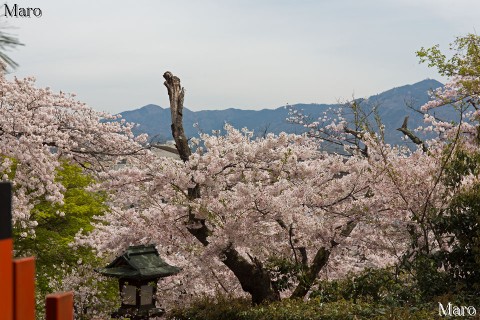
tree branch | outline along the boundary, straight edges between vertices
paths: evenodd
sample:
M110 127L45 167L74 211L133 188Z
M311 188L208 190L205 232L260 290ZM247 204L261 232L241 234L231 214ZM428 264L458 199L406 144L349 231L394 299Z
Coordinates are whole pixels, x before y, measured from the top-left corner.
M405 135L414 143L422 146L422 150L425 152L429 151L428 150L428 149L424 142L419 138L412 132L408 129L407 125L409 116L406 116L403 123L401 127L397 129L397 130L401 132Z

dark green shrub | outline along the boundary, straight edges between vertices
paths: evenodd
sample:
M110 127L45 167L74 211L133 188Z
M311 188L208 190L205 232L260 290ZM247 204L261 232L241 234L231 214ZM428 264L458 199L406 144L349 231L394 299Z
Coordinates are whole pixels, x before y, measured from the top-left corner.
M480 153L473 153L465 151L460 146L454 153L451 160L446 165L442 180L447 187L448 192L453 195L448 207L440 209L432 208L428 215L428 228L434 235L436 240L431 247L438 247L434 250L416 247L416 237L412 232L412 249L408 258L403 261L402 268L414 275L415 281L425 301L429 301L438 296L449 294L464 296L480 296L480 184L476 182L467 188L461 187L461 181L467 176L478 176L480 172Z
M362 273L355 275L351 275L346 278L332 281L320 281L318 290L312 292L311 296L319 299L323 302L330 302L343 299L356 301L358 300L367 301L374 304L386 304L390 306L395 306L414 305L420 303L420 293L416 288L411 280L411 277L392 268L387 269L365 269Z
M275 302L268 305L262 305L251 307L247 301L235 299L230 300L223 298L216 300L203 298L198 301L188 308L176 310L169 315L168 319L173 320L273 320L325 320L384 319L416 319L420 320L433 319L438 312L438 308L434 305L425 306L424 308L394 308L382 305L376 305L362 301L357 302L342 300L327 303L323 303L317 298L306 301L285 299L279 302Z
M180 308L172 310L168 315L168 319L183 320L226 320L237 319L237 316L240 312L248 310L251 306L251 301L247 299L231 298L223 296L217 296L216 298L204 297L197 299L193 304L186 308L180 309Z

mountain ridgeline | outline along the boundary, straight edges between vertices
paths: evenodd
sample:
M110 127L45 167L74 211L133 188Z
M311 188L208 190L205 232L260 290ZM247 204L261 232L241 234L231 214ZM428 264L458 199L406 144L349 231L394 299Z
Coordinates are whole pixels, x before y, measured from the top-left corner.
M283 106L276 109L250 110L235 109L194 111L184 108L184 128L188 138L198 136L199 132L210 133L214 130L222 130L226 122L239 130L244 127L254 131L255 136L260 136L266 133L272 133L277 134L281 132L294 133L302 133L308 130L297 124L288 123L289 109ZM359 99L360 105L367 111L375 106L385 126L385 138L388 143L396 144L401 142L402 134L396 129L402 126L405 116L409 116L408 128L414 129L423 124L423 115L411 109L417 109L430 99L428 92L442 86L442 83L432 79L427 79L414 84L397 87L366 99ZM171 140L170 117L170 109L150 104L135 110L122 112L122 117L127 121L139 124L134 130L134 134L147 133L152 140L161 142ZM328 118L335 117L335 110L345 106L340 104L295 104L290 107L299 110L313 120L324 116L325 111ZM455 119L455 113L452 108L445 108L436 111L436 115L445 119ZM347 112L345 116L348 122L353 119Z

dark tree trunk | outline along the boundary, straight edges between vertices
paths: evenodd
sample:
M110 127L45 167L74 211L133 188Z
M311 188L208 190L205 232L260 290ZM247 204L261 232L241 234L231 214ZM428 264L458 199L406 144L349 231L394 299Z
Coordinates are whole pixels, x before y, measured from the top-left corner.
M291 298L303 298L308 292L311 288L314 283L315 279L317 278L318 274L328 261L331 250L328 250L322 247L317 252L311 266L306 268L304 277L300 283L299 283L294 291L291 296Z
M243 290L251 294L253 303L258 304L267 301L275 301L280 300L279 292L273 288L271 278L267 271L263 267L261 263L257 260L250 262L240 255L233 245L229 245L223 252L224 258L222 261L235 275L239 281ZM181 159L186 163L189 159L191 152L183 126L183 113L184 89L180 84L180 79L168 71L163 75L166 81L163 83L167 88L170 101L170 105L172 121L171 129L174 140ZM204 219L200 219L196 218L194 213L190 210L189 215L189 220L196 225L196 227L187 229L197 240L205 246L209 244L207 238L212 232L206 224ZM200 188L198 184L194 187L188 189L188 196L191 201L200 197Z
M339 243L332 239L330 242L330 248L321 247L317 252L311 265L309 266L306 265L307 258L305 249L301 247L302 258L302 262L304 270L304 276L291 295L290 298L304 298L314 284L317 277L319 273L328 262L329 257L332 251ZM352 220L345 225L341 228L340 235L339 233L340 238L345 238L349 236L358 223Z
M243 290L250 293L252 297L252 304L259 304L266 301L280 301L280 295L278 291L273 288L271 278L268 272L263 267L260 261L256 259L251 263L241 256L233 247L229 246L222 252L225 256L223 262L235 275L240 282Z
M184 162L188 161L191 154L191 151L188 145L188 140L185 134L183 126L183 108L184 96L185 92L183 86L181 88L180 79L172 74L173 73L166 71L163 76L167 80L163 83L167 87L170 103L170 107L172 124L171 125L172 135L176 144L176 147L179 153L180 157Z

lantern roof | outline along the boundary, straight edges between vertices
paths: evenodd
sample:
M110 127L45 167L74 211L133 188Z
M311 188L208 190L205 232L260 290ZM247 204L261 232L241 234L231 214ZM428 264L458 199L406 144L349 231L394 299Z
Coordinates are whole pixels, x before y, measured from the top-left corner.
M159 279L157 278L166 277L177 273L182 269L170 265L161 259L155 245L151 244L151 245L130 246L122 255L116 258L104 268L99 268L96 271L106 276L129 279L138 280Z

